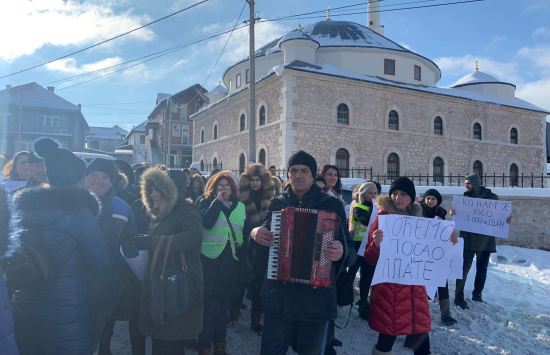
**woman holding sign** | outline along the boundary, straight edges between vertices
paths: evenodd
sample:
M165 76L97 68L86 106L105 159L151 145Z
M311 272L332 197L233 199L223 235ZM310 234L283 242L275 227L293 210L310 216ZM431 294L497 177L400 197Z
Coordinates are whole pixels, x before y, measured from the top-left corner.
M392 354L392 348L397 336L402 335L407 335L406 343L414 350L415 355L430 354L429 332L431 328L431 319L426 290L425 286L395 284L391 283L383 283L372 286L371 291L371 303L369 315L369 324L371 328L379 333L378 340L372 352L373 355ZM399 177L390 185L389 196L381 196L377 199L378 215L390 214L408 215L418 217L422 216L421 206L415 202L416 194L414 183L406 177ZM365 261L375 267L380 253L380 244L383 240L383 232L378 227L378 216L374 220L369 230L369 240L365 253Z
M440 206L442 199L441 195L436 189L428 189L424 194L420 203L422 210L423 217L439 219L445 219L447 212L445 209ZM450 305L448 285L447 283L444 287L438 287L438 295L441 314L441 320L444 325L449 326L454 324L458 321L450 315Z

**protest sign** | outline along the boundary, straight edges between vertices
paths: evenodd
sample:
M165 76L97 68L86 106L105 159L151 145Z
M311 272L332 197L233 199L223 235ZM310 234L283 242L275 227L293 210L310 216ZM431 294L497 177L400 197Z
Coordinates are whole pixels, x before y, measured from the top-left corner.
M512 203L505 201L482 199L455 195L453 198L453 208L455 212L453 219L456 224L456 228L461 231L471 232L486 235L507 239L509 235L509 224L506 219L511 216Z
M451 236L454 229L454 221L399 215L380 215L378 222L379 229L383 231L383 240L380 245L380 253L371 285L386 282L408 285L423 285L429 287L444 286L448 276L452 251Z
M464 243L464 239L458 238L457 244L452 247L452 255L448 279L450 280L457 279L462 279L463 273L463 257Z
M19 181L5 180L1 180L0 178L0 186L2 186L7 192L11 192L11 191L24 186L26 185L27 181Z
M366 233L365 231L364 236L359 248L358 251L357 255L363 257L365 252L366 247L368 242L368 233L371 225L374 219L378 213L378 210L375 203L373 201L373 210L371 214L371 216L369 220L369 223L366 228Z

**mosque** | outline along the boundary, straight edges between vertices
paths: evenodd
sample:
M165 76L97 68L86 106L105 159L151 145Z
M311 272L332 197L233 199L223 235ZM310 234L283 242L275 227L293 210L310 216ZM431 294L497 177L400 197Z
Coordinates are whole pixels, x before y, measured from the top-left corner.
M498 79L480 70L476 63L475 71L459 80L449 88L437 87L442 71L433 61L400 45L384 36L378 12L371 11L366 26L352 22L326 19L303 28L298 28L256 50L256 127L257 157L248 157L249 77L248 58L225 69L223 83L208 93L210 103L192 116L194 134L193 159L205 166L223 164L223 169L242 170L249 159L284 169L288 157L300 148L312 154L320 165L330 163L340 167L343 176L350 176L357 169L370 169L373 174L387 177L423 175L436 183L446 183L449 175L463 175L471 171L491 175L507 175L506 185L515 185L519 175L541 174L546 169L546 111L515 96L516 85Z

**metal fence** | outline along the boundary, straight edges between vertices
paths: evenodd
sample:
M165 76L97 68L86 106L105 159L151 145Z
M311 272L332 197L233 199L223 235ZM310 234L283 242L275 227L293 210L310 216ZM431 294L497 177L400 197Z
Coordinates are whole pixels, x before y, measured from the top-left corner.
M550 175L522 174L518 175L500 174L492 173L494 174L484 174L481 177L482 185L489 187L508 187L531 188L545 188L550 187ZM407 174L403 175L413 180L416 185L423 186L463 186L466 174L454 174L434 176L433 174ZM390 184L399 176L378 173L374 172L372 168L351 168L353 169L340 170L341 178L360 178L366 180L371 180L379 182L381 184ZM287 170L277 170L278 175L284 179L287 175Z

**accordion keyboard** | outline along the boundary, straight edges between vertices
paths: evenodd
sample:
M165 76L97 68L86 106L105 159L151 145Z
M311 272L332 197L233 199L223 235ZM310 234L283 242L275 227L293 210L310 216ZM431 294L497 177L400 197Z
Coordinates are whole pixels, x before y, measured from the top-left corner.
M282 211L276 211L272 213L271 229L274 238L271 245L269 251L267 273L267 279L277 280L278 264L278 258L279 246L281 231L280 233L281 225Z

